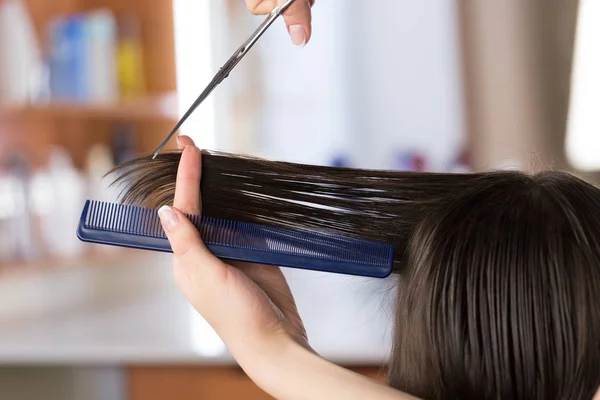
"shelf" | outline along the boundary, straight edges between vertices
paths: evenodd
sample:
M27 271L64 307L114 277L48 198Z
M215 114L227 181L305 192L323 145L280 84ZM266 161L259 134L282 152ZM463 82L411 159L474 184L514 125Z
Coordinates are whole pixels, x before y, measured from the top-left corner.
M151 97L139 99L124 100L114 104L101 104L71 103L67 102L36 105L0 105L0 118L19 118L41 115L52 117L87 119L142 120L162 120L175 121L178 117L177 103L175 94Z

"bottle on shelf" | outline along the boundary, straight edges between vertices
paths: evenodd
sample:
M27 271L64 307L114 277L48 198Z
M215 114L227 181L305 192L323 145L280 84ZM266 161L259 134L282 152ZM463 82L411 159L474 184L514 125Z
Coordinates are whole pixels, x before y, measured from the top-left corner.
M42 256L47 256L52 253L50 250L52 246L54 238L53 224L55 219L52 215L56 201L55 190L50 172L46 165L33 172L29 183L30 201L30 207L34 224L34 231L39 238L40 247Z
M2 52L0 59L0 103L6 103L22 105L30 102L35 95L38 74L42 63L42 57L34 26L23 1L19 0L1 0L0 5L0 48Z
M56 101L63 101L97 103L114 103L119 99L118 64L117 60L118 32L117 22L113 13L107 9L98 9L87 13L62 16L56 18L50 22L47 29L49 82L51 98Z
M114 15L110 10L104 9L89 12L86 17L87 68L86 76L88 81L89 95L90 101L94 103L105 103L116 102L119 98L119 93L117 69L117 52L118 34L117 23Z
M53 202L43 224L45 242L49 253L60 258L76 256L80 254L83 248L82 244L77 238L75 234L78 223L82 205L85 200L86 183L81 173L76 170L68 153L60 147L55 147L51 149L48 166L48 172L53 191Z
M118 64L120 89L122 96L126 98L139 97L146 94L144 67L144 60L141 42L141 29L139 21L133 17L129 16L122 19L119 24Z
M14 220L17 210L17 196L14 183L14 177L7 164L0 166L0 263L5 263L13 261L17 258L13 234L14 224Z
M12 249L13 258L18 261L30 261L36 258L39 254L39 247L33 229L34 225L32 212L31 208L29 184L31 174L29 161L24 152L20 151L16 151L11 156L8 163L8 193L11 198L9 207L10 213L9 220Z
M49 50L49 67L51 100L60 102L71 101L83 101L87 99L89 90L87 86L86 71L87 71L85 18L80 15L70 15L56 18L48 26Z

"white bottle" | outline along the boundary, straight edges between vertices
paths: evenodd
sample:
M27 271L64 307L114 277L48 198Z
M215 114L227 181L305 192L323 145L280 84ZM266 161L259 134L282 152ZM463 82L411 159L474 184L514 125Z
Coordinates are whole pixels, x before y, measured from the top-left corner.
M23 104L29 102L32 97L36 95L35 80L39 75L42 64L41 50L37 39L35 29L26 8L21 0L2 0L0 4L0 48L2 52L0 59L0 103Z
M86 16L86 27L87 59L85 63L87 67L86 76L88 80L87 86L89 89L90 101L98 103L105 103L116 102L119 98L119 93L117 67L117 39L118 30L116 21L114 16L110 10L99 10L93 12Z
M47 168L37 170L33 173L29 183L30 201L30 207L33 220L35 221L40 239L43 254L55 254L54 250L54 243L56 239L55 232L53 225L56 219L53 215L56 202L55 190L52 179Z
M29 199L30 199L29 185L30 175L30 165L27 156L23 153L19 151L14 151L9 159L8 192L12 198L12 215L10 219L12 246L14 252L14 256L21 261L30 261L34 259L39 255L39 251L37 239L34 229L34 222L32 216Z
M83 245L76 235L76 231L80 215L85 199L85 180L81 173L76 170L68 153L63 148L55 147L51 150L48 168L49 177L54 191L54 200L49 214L45 221L45 236L50 245L48 249L51 253L59 257L72 257L82 253Z

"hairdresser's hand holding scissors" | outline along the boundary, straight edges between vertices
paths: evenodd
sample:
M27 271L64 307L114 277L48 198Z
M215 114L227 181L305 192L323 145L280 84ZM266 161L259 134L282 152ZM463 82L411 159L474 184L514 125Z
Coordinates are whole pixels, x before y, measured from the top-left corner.
M174 255L174 275L176 281L189 301L217 332L239 364L253 381L264 390L277 398L294 399L367 399L391 399L408 398L393 390L352 372L325 361L313 352L308 345L306 334L291 292L283 275L279 268L245 263L226 263L213 256L204 245L198 232L183 213L201 214L201 200L199 190L201 175L201 152L188 137L179 137L179 145L184 148L178 169L174 207L163 207L159 212L164 229L169 239Z
M312 31L311 22L311 7L316 0L296 0L286 11L283 15L287 28L293 43L298 46L304 46L310 39ZM286 0L246 0L246 4L249 11L257 15L264 15L269 14L276 6L284 4Z

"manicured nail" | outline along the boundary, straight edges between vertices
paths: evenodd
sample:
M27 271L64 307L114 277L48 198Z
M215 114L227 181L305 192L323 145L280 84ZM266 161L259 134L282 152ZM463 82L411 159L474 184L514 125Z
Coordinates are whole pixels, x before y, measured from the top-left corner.
M177 144L179 149L182 150L187 146L185 143L188 142L193 144L194 143L192 139L189 136L185 135L180 135L178 136L177 137Z
M304 47L306 43L306 38L307 36L305 28L301 25L293 25L289 26L289 33L293 43L297 46L300 47Z
M164 206L159 209L158 214L161 221L162 226L165 231L169 231L173 230L176 226L178 222L178 216L169 206Z

